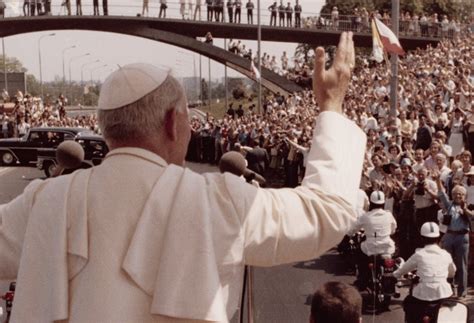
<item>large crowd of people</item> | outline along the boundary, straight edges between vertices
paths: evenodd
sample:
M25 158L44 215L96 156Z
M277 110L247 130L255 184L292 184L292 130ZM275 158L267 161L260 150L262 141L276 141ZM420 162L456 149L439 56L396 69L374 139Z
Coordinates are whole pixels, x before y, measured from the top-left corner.
M359 64L355 69L344 104L344 114L362 128L367 136L367 149L361 184L361 189L368 194L375 190L384 191L386 198L384 208L391 211L398 223L398 237L400 253L407 258L414 252L416 238L423 223L429 221L438 222L437 211L448 205L454 187L462 187L465 195L465 208L474 209L474 170L473 166L474 144L474 36L469 34L455 39L441 41L438 46L409 52L400 59L399 72L398 105L394 114L390 107L389 65L383 64L372 64L369 57L360 57ZM251 169L270 179L273 185L296 187L304 175L306 158L311 147L312 132L319 109L311 90L305 90L301 93L287 94L277 94L264 98L261 114L250 100L248 104L230 105L225 116L220 119L209 114L204 120L194 116L190 121L192 133L187 156L189 161L217 164L221 156L228 151L239 151L247 157ZM69 117L63 112L64 98L44 105L30 97L17 94L14 113L3 115L2 133L7 136L22 136L28 126L63 126L86 127L97 130L95 115ZM465 296L467 288L467 247L453 242L450 250L456 263L457 272L458 296ZM243 47L236 41L235 51ZM14 125L12 132L6 124ZM312 75L308 67L307 74Z
M3 112L1 116L2 134L2 138L21 137L27 134L28 130L33 127L75 127L88 128L94 131L98 132L98 130L96 114L90 113L86 113L68 114L66 110L67 100L62 94L56 100L46 100L43 102L40 98L25 94L18 90L14 96L10 97L7 91L3 90L3 103L0 107ZM12 108L8 109L9 102Z
M367 194L374 190L382 190L387 197L384 208L393 212L399 227L397 240L401 254L406 258L413 254L422 224L428 221L438 222L437 212L450 203L452 190L457 185L464 188L465 208L474 209L474 172L472 157L474 153L474 78L473 53L474 36L468 35L457 39L440 42L438 46L410 52L400 60L399 71L398 105L394 116L390 109L389 67L385 64L372 64L369 57L360 57L360 64L356 69L344 105L345 114L354 121L366 132L368 141L361 187ZM254 166L253 170L271 178L275 176L281 180L272 182L289 187L297 186L305 171L305 158L310 148L309 140L318 109L311 91L307 90L300 93L285 95L278 94L264 99L262 114L257 113L253 105L228 108L226 117L219 119L209 116L204 122L196 118L192 120L192 138L188 155L189 160L216 163L225 151L235 150L248 154L263 148L267 153L260 159L265 168ZM457 269L456 280L459 296L465 296L467 288L467 247L458 241L451 243L450 252L453 256ZM444 228L447 233L465 231ZM307 67L309 76L313 72Z

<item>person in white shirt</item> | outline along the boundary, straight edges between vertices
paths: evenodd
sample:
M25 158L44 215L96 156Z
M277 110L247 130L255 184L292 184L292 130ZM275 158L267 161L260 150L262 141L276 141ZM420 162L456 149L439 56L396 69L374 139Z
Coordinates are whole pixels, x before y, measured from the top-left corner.
M440 178L444 186L446 186L446 181L448 177L451 172L451 170L446 164L447 159L445 154L441 153L439 153L435 155L435 160L437 168L440 174Z
M434 222L426 222L421 226L420 233L424 246L425 247L417 249L413 255L396 270L393 274L397 279L408 273L415 270L417 271L417 275L420 279L419 283L413 288L412 294L407 296L404 301L404 309L406 317L406 322L423 322L425 308L431 304L452 296L453 292L451 285L447 282L447 278L454 276L456 269L451 255L445 250L438 245L440 234L439 226Z
M20 138L26 135L30 127L29 123L26 122L25 119L22 118L17 126L17 129L18 135Z
M395 244L390 236L395 233L397 227L397 223L392 213L384 209L385 201L385 194L381 191L376 190L371 193L369 201L370 203L368 212L359 217L357 222L351 233L354 233L361 229L365 230L366 240L361 245L361 249L362 253L358 260L358 267L359 275L356 284L360 289L364 289L368 281L369 272L367 268L369 257L379 255L384 257L392 255L395 251Z
M181 14L183 21L186 17L186 0L181 0L179 1L180 5L180 16Z
M404 193L406 197L413 196L415 211L415 217L417 225L417 230L426 222L436 221L437 206L436 202L438 190L435 182L429 178L430 173L428 169L423 167L418 170L416 179L407 189Z

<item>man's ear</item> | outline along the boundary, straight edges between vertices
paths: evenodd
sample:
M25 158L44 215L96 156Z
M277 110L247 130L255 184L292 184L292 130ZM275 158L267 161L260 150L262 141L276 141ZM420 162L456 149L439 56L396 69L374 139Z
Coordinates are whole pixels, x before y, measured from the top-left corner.
M176 111L175 109L171 109L166 112L164 122L164 129L165 133L169 140L174 141L178 140L177 139L176 118Z

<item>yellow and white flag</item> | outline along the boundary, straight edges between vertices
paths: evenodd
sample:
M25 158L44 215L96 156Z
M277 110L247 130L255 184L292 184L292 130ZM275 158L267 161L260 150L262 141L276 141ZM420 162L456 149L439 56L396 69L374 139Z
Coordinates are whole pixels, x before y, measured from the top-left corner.
M372 20L371 23L372 33L373 47L372 56L371 58L377 62L380 63L384 60L383 45L380 39L380 37L374 20Z
M251 63L252 75L256 77L254 78L257 80L259 80L261 77L259 70L256 67L253 61L253 59L251 59Z

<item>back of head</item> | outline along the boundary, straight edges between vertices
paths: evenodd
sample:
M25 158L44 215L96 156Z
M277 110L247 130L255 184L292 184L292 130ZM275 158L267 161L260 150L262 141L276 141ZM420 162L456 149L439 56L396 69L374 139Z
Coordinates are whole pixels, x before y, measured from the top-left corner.
M435 244L439 242L440 236L440 232L438 224L434 222L426 222L420 227L421 243L425 246L431 244Z
M245 173L246 169L246 163L245 159L239 152L233 151L229 151L223 155L219 163L219 168L222 173L229 172L237 176L241 176Z
M371 193L369 201L370 201L370 205L369 208L370 210L378 208L384 208L385 202L385 195L382 191L376 190Z
M76 142L71 140L67 140L58 145L56 152L56 157L59 167L66 169L74 169L80 167L84 159L85 152L83 148L80 144Z
M184 90L177 80L166 70L161 69L149 64L131 64L120 68L109 76L102 86L98 106L98 122L105 139L119 141L146 138L160 130L164 121L166 113L174 108L186 107Z
M319 323L333 322L344 323L359 323L361 320L362 302L362 298L358 291L353 287L347 284L339 282L328 282L315 292L313 296L311 308L311 316L312 322Z

